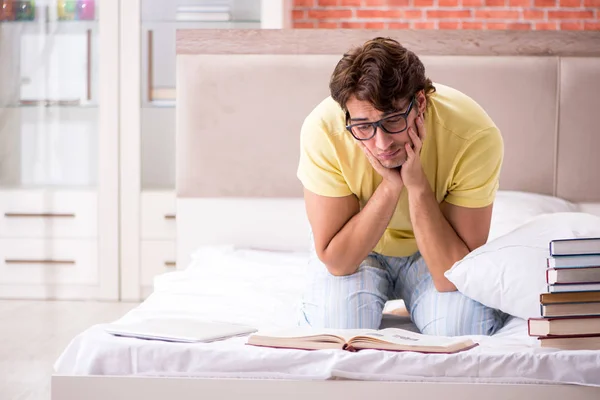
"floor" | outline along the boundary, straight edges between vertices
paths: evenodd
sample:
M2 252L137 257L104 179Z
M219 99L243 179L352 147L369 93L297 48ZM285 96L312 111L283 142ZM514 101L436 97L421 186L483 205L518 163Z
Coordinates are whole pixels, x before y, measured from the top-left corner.
M90 326L98 323L109 322L118 318L138 304L134 303L51 301L26 301L0 300L0 400L50 400L50 377L53 371L53 364L63 350L73 337Z

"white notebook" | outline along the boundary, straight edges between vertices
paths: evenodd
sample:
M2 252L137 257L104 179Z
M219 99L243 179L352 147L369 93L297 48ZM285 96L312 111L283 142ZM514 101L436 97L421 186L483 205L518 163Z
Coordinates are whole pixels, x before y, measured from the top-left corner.
M230 323L206 321L184 318L157 318L137 321L132 323L112 323L105 326L105 331L113 335L145 339L166 341L191 343L196 342L210 342L238 336L243 336L257 331L256 329L248 326Z

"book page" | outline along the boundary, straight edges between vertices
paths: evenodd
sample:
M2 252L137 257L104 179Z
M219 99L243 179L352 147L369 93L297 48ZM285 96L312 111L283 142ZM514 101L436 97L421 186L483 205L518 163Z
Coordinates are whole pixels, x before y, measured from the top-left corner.
M349 341L354 342L384 342L407 346L419 346L435 347L439 346L444 347L456 343L464 342L464 338L455 338L425 335L405 330L394 328L385 329L365 334L357 335Z
M325 338L329 338L343 343L347 342L350 338L378 332L376 330L364 329L347 329L343 330L337 329L318 329L310 327L296 327L291 328L272 330L261 330L255 334L258 336L276 338L295 338L321 340Z

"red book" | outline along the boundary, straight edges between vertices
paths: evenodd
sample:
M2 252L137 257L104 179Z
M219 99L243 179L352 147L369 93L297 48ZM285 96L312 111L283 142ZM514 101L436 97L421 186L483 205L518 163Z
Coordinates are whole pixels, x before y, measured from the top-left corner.
M539 337L538 339L541 343L541 347L546 348L552 348L564 350L600 350L600 334L596 334L594 335L572 335Z
M557 304L541 305L541 315L544 317L556 317L579 316L585 316L596 315L600 316L600 302L589 302L585 303L567 303Z

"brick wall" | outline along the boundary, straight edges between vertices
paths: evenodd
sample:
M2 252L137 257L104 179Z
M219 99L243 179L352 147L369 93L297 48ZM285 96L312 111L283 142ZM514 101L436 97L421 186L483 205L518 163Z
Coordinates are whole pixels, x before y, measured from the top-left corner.
M600 30L600 0L293 0L292 20L294 28L405 29L431 29L548 30Z

